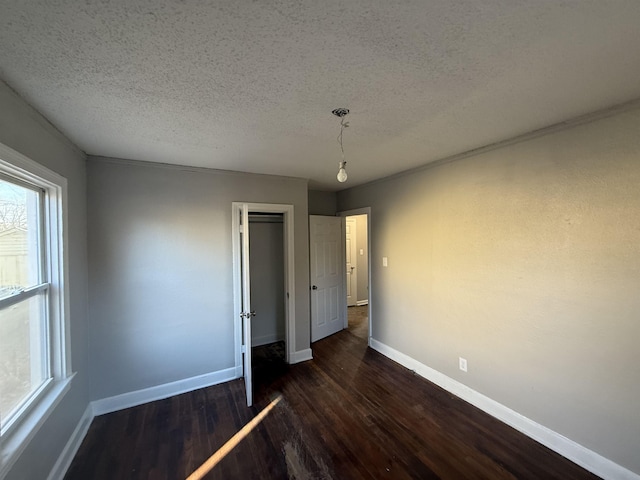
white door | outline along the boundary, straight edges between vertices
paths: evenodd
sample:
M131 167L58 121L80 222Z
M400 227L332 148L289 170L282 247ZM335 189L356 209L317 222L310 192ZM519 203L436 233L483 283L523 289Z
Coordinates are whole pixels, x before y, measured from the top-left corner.
M314 342L341 330L345 324L344 311L340 304L340 297L344 295L342 274L344 263L341 246L342 232L342 218L310 215L309 219L310 227L310 269L311 291L311 341Z
M346 232L345 236L346 242L346 249L345 253L346 257L347 306L355 306L357 302L357 275L356 264L357 260L356 243L356 219L351 217L347 217L346 222Z
M240 223L241 263L241 290L242 310L240 315L242 319L243 341L243 365L246 393L248 407L252 405L252 373L251 326L252 318L256 313L251 311L249 248L249 234L248 205L244 204L241 208Z

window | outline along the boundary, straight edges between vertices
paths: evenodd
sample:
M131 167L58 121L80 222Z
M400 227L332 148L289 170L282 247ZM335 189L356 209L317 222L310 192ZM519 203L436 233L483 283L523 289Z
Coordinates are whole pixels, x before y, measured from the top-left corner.
M70 386L70 353L67 347L68 330L67 297L65 277L65 245L63 223L65 218L66 180L0 143L0 440L2 447L0 479L11 466Z
M0 391L4 393L0 399L0 427L5 430L20 410L34 395L50 377L50 363L48 357L47 327L48 275L42 242L42 203L44 192L36 186L18 183L13 179L0 176Z

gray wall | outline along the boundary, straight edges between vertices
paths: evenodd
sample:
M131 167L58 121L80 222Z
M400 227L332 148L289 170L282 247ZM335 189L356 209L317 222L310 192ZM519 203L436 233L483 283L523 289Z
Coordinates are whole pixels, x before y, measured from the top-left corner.
M373 337L394 348L633 471L640 474L638 400L640 396L640 318L640 111L635 110L449 163L339 193L339 211L368 206L372 208ZM468 359L468 374L458 370L458 355ZM382 256L388 256L388 268L382 268Z
M309 215L317 215L334 216L337 211L337 196L336 192L319 191L315 190L309 190L308 195Z
M87 348L87 255L86 232L86 164L84 154L78 149L40 115L15 94L7 85L0 81L0 142L8 146L65 177L68 181L68 212L67 223L69 242L69 277L72 368L77 374L72 382L71 390L67 393L9 473L7 479L34 479L46 478L85 410L89 400L89 390Z
M283 235L284 225L282 221L275 223L261 218L253 222L250 216L250 275L251 307L257 314L252 320L252 345L256 346L266 344L285 339L285 288Z
M130 162L90 157L88 164L89 250L90 270L90 334L92 398L99 399L233 367L234 363L234 333L231 219L233 201L294 204L296 299L296 350L309 349L309 285L307 187L306 181L298 179L166 166L157 164Z

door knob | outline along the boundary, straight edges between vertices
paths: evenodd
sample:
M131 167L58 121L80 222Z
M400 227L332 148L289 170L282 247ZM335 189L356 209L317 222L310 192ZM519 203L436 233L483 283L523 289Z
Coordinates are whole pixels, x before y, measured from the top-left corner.
M312 288L313 290L317 290L319 288L315 285L313 285Z

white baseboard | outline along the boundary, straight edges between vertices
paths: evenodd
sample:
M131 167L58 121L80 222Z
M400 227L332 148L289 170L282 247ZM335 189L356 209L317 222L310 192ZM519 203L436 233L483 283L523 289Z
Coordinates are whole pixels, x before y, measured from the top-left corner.
M542 444L591 472L605 479L618 480L640 480L640 475L633 472L594 452L581 445L495 401L455 380L435 370L371 337L370 346L375 350L466 401Z
M97 416L154 401L166 398L202 388L232 380L238 377L236 367L230 368L193 377L140 390L126 393L102 399L92 402L93 412L95 416Z
M368 300L361 300L356 302L356 306L361 306L368 305Z
M63 479L85 436L94 417L100 415L124 409L198 389L232 380L242 375L242 365L238 368L235 367L165 384L94 401L89 404L46 480L56 480Z
M252 347L260 346L285 340L285 333L283 332L281 333L275 333L261 336L253 338L251 343Z
M290 353L289 363L292 364L298 363L312 359L312 351L311 348L300 351L298 351Z
M92 421L94 417L93 411L91 403L89 403L72 434L47 478L47 480L59 480L63 479L87 433Z

